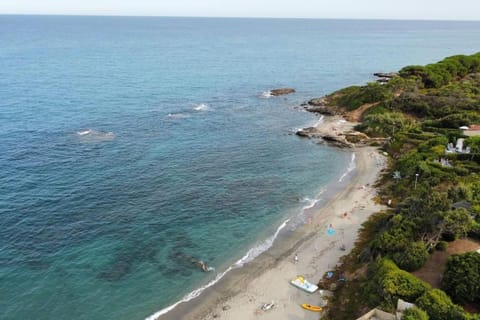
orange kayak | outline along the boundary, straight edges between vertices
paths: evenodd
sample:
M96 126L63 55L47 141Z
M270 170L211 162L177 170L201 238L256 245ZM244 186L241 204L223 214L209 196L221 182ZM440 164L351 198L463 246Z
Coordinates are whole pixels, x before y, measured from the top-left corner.
M310 305L311 304L302 304L301 306L305 309L310 311L317 312L318 312L322 311L322 307Z

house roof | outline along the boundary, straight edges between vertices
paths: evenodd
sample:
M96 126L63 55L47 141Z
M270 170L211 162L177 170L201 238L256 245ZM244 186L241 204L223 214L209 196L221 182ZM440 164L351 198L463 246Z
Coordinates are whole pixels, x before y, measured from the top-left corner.
M468 131L480 131L480 125L476 124L472 124L471 126L470 124Z

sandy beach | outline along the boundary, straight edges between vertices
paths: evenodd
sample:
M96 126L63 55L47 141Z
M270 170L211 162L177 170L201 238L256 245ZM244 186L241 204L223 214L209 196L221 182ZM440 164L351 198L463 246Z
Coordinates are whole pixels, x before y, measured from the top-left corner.
M276 242L272 248L244 267L233 271L224 279L204 293L200 297L178 307L159 319L227 319L231 320L252 319L319 319L319 313L307 311L300 307L302 303L321 305L325 292L320 290L312 294L307 293L291 285L289 281L298 275L302 275L311 282L316 284L326 272L335 268L341 257L352 249L362 223L373 213L380 211L383 207L373 201L375 194L374 185L386 161L376 148L370 147L354 148L356 166L353 176L347 186L331 198L323 207L318 209L307 222L287 236ZM337 117L332 117L319 124L319 130L338 134L350 130L354 124ZM266 312L261 309L262 304L274 301L275 306ZM337 232L333 235L326 233L329 226ZM293 258L298 255L298 262ZM340 249L344 246L345 250Z

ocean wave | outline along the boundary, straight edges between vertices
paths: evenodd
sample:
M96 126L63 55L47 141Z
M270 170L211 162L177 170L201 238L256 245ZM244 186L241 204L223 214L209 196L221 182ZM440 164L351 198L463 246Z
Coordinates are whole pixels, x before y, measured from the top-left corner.
M344 178L348 176L354 169L355 171L356 166L355 159L355 153L352 153L351 160L347 169L342 175L339 179L338 182L342 182Z
M307 212L312 208L314 208L317 204L319 202L323 199L321 196L326 190L324 189L320 191L318 195L314 198L305 197L300 200L300 202L304 204L300 211L296 217L297 218L289 223L290 231L293 231L301 225L308 223L312 220L312 216Z
M188 118L191 117L187 114L181 113L168 113L166 117L170 119L181 119Z
M260 98L268 99L269 98L273 97L273 96L270 90L268 91L261 92L263 93L260 96Z
M116 135L112 132L106 132L98 131L91 129L86 129L88 130L77 131L76 134L78 138L81 142L95 142L110 141L114 139Z
M306 197L302 199L302 202L306 202L307 203L302 209L302 213L306 210L307 210L315 206L321 199L320 197L312 199Z
M324 123L324 115L321 115L319 119L315 122L314 127L317 127Z
M195 105L193 109L196 111L210 111L211 109L207 104L201 103L196 105Z
M260 244L252 248L241 258L232 265L227 268L224 272L220 273L212 280L205 285L191 292L179 301L147 317L145 320L154 320L163 315L174 309L175 307L184 302L187 302L199 296L203 291L217 283L229 272L234 269L241 267L247 263L252 261L262 253L268 250L273 244L275 240L278 236L282 229L284 229L288 223L290 219L287 219L279 226L274 234L270 237L265 240Z

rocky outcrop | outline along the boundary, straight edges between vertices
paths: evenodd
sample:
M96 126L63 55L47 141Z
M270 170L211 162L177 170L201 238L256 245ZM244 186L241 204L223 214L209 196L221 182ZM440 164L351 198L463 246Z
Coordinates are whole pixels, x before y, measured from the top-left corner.
M276 89L270 90L270 94L273 96L285 95L287 94L294 93L295 91L295 89L291 88L278 88L280 89Z
M304 107L306 111L311 112L318 113L324 115L333 116L338 115L342 115L343 113L341 109L335 106L326 106L328 105L320 106L313 106L309 105L309 106Z
M320 98L315 98L308 101L308 105L313 106L326 106L328 103L326 98L324 97Z
M296 135L303 137L319 139L321 141L340 148L349 148L354 147L354 144L347 141L346 137L344 136L329 134L327 134L318 129L314 127L310 127L301 129L296 132Z
M372 74L377 77L384 78L392 78L398 75L397 73L393 72L383 73L385 72L379 72Z
M297 131L295 135L312 139L318 139L322 143L326 143L332 146L343 148L351 148L356 146L375 145L381 145L385 143L389 139L381 138L372 138L365 134L354 130L338 134L334 133L329 133L324 130L314 127L307 127L309 128L304 128Z
M382 84L388 83L389 81L389 80L398 75L397 73L393 72L386 73L382 72L378 72L373 74L374 76L380 78L376 80L376 81Z
M343 114L343 112L339 107L331 105L329 105L329 102L326 97L321 97L323 98L317 98L309 100L307 103L301 105L305 106L304 107L306 111L311 112L317 113L330 116L341 115Z

